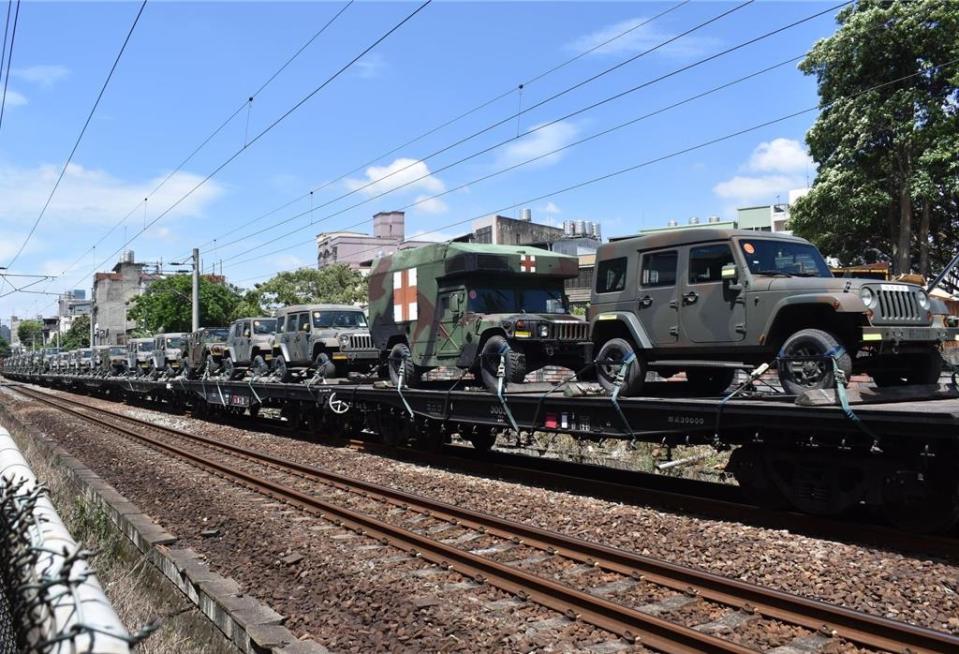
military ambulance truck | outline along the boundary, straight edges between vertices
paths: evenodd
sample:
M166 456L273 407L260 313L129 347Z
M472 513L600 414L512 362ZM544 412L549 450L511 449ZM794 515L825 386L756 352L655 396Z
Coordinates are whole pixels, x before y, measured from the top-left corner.
M443 366L473 372L490 389L495 391L503 383L521 383L527 374L549 364L578 370L589 357L588 323L570 314L563 282L578 275L578 259L534 247L453 243L432 244L398 252L375 261L369 284L369 313L373 340L394 384L417 386L424 372Z

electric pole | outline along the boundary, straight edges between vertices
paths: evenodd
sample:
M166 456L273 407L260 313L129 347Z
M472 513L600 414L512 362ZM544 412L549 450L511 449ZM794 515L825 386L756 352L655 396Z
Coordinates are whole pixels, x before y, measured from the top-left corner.
M195 332L200 328L199 305L199 289L200 267L199 248L193 248L192 253L193 266L192 277L192 331Z

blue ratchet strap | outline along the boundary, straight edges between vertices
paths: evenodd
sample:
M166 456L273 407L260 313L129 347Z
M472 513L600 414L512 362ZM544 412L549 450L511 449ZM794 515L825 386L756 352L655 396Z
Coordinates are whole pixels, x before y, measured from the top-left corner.
M838 362L838 358L845 351L842 347L837 345L829 350L826 354L832 361L837 396L839 400L842 410L846 417L864 433L873 439L873 443L870 450L878 454L882 451L879 447L879 438L861 419L851 408L849 404L845 386L847 380L844 372L839 367Z
M257 378L255 374L249 381L248 379L248 384L258 404L262 404L262 401L260 397L253 386L253 383Z
M402 390L404 385L406 368L405 364L400 366L399 378L397 388L398 393L405 407L411 418L415 418L415 415L410 405L404 396ZM405 361L408 357L403 356L402 361Z
M630 355L620 364L620 368L614 381L614 388L611 397L611 401L617 413L622 421L627 433L630 437L630 447L635 447L635 434L631 427L618 402L618 397L628 369L637 358L635 352L630 352Z
M216 385L221 402L222 406L227 406L219 383L219 380L216 380Z
M500 360L497 372L497 396L499 399L506 415L515 432L519 433L519 428L507 404L504 394L505 362L505 356L510 350L508 343L504 343L503 347L499 351Z

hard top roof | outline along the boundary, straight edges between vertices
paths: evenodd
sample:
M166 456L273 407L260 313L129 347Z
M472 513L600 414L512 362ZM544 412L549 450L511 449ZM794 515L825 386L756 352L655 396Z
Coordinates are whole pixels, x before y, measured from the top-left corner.
M309 304L291 305L278 309L277 313L284 315L291 313L307 311L322 311L341 310L358 311L362 312L362 308L353 305L343 304L326 304L319 303L315 304Z
M796 242L805 242L805 240L795 236L779 233L739 229L707 227L700 228L684 228L626 237L611 238L609 243L601 246L601 250L620 247L625 245L638 247L644 249L683 245L707 241L726 240L735 237L755 239L767 239L786 240Z

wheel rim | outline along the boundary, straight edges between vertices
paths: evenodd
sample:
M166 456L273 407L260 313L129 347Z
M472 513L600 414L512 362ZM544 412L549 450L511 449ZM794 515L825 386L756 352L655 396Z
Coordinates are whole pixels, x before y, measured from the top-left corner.
M615 380L621 369L626 358L625 352L619 346L613 346L608 349L600 364L598 364L599 373L606 379L611 382Z
M788 361L786 366L790 379L800 385L808 387L815 387L823 381L831 370L827 361L808 361ZM793 347L786 353L787 357L821 357L825 353L813 345L805 344L800 344Z

